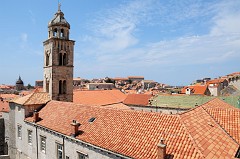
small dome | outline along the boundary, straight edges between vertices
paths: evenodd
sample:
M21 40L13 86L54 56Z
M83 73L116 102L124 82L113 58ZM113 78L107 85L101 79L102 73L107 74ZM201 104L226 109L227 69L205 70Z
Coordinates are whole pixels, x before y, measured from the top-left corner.
M49 22L48 27L57 26L64 26L69 28L70 30L70 25L66 20L64 17L64 13L62 12L60 11L62 10L58 10L57 14L56 12L53 19Z
M19 78L16 82L16 84L23 84L23 80L22 82L20 75Z

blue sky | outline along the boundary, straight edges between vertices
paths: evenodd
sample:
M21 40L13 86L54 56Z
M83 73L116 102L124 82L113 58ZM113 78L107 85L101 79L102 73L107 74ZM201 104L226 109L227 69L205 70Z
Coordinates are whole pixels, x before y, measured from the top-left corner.
M132 75L145 76L145 79L151 79L161 83L176 85L188 85L194 80L206 77L212 78L240 71L240 0L213 0L209 1L205 0L92 0L60 0L65 17L71 26L70 35L70 39L75 40L74 73L74 77L78 77L90 79L94 78L115 77L124 77ZM47 39L47 25L57 10L58 0L25 0L21 1L15 0L1 0L0 13L1 25L0 34L2 38L0 45L0 84L14 84L20 74L25 84L29 83L33 85L35 80L41 80L43 76L43 41Z

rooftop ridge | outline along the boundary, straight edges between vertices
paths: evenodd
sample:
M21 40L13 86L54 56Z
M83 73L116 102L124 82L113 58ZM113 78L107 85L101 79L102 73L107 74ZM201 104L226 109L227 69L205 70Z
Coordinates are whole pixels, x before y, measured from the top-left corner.
M199 147L195 141L192 136L189 132L189 131L184 122L181 121L181 119L180 115L177 115L177 117L179 120L179 121L183 127L183 128L186 132L188 135L194 146L195 148L196 146L197 152L199 152L200 155L203 159L205 157L201 151Z
M122 103L123 105L123 102L115 102L117 103L113 103L102 105L100 105L104 107L105 106L109 106L110 105Z
M214 117L205 109L207 108L201 107L213 120L226 134L237 144L240 145L240 143L239 143L226 131ZM215 108L209 108L212 109L217 109Z

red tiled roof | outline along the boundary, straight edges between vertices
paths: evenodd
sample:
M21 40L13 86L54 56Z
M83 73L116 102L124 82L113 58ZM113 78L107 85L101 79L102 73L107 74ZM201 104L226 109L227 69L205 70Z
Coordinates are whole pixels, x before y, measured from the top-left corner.
M189 88L191 89L191 91L193 94L204 95L207 89L207 86L205 85L194 85L190 86L185 86L185 87L181 89L181 93L185 94L186 93L186 89Z
M130 80L128 78L120 77L116 77L112 79L115 80L123 80L121 81Z
M66 135L71 135L71 123L73 119L81 123L79 130L84 133L75 137L78 139L87 142L105 149L138 159L144 159L157 158L157 146L161 138L164 138L167 145L167 154L171 154L176 158L183 158L183 156L190 158L201 158L201 154L197 150L187 132L186 132L184 127L180 122L178 116L155 113L132 111L112 109L108 109L100 107L92 107L65 102L51 101L39 112L39 116L42 120L36 123L38 124ZM89 123L88 120L93 117L97 118L93 123ZM32 117L25 120L31 121Z
M115 104L105 105L104 108L111 108L118 109L127 110L131 110L131 108L126 105L122 103L119 103Z
M144 76L128 76L128 78L144 78Z
M29 105L33 105L46 104L49 100L50 102L50 98L48 93L42 92L34 92L32 93L27 95L23 97L17 99L13 101L15 103L26 106Z
M221 158L219 157L228 158L234 158L235 153L237 152L238 146L238 145L215 121L203 108L204 107L198 107L193 110L183 114L179 116L181 120L185 126L190 135L193 139L196 145L205 158Z
M210 101L203 106L204 109L219 123L219 125L225 129L230 136L232 136L240 145L240 109L238 109L224 102L223 103L220 99L216 99L211 101Z
M240 72L236 72L232 73L227 75L227 76L231 76L240 75Z
M215 79L207 81L207 84L218 84L223 83L226 79L221 78L219 79Z
M18 97L18 95L14 94L0 94L0 98L1 97L6 100L10 100Z
M88 105L107 105L111 104L118 103L122 102L126 97L126 95L125 94L118 90L88 90L86 91L74 91L73 94L73 103Z
M0 112L9 112L9 103L6 101L0 101Z
M128 94L126 98L123 102L124 104L131 105L138 105L145 106L149 105L149 99L153 96L150 94Z
M36 123L38 124L66 135L71 135L71 125L72 120L77 120L81 125L79 130L83 132L81 135L76 136L76 138L83 141L114 152L134 158L140 159L157 158L157 145L162 137L164 138L167 146L167 154L174 158L182 159L183 158L233 158L239 146L239 131L240 127L239 116L239 110L232 107L219 99L213 99L213 100L189 111L178 115L171 115L156 113L134 111L126 110L108 109L101 107L92 107L66 102L51 101L39 112L39 116L42 120ZM89 123L88 120L93 117L97 118L93 123ZM25 119L30 122L33 121L31 117Z

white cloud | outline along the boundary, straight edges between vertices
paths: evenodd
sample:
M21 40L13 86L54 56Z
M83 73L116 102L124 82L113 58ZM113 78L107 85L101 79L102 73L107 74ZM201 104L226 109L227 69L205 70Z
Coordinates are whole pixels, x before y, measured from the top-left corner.
M192 2L188 5L188 0L181 4L180 1L175 1L166 5L159 3L153 3L159 1L131 1L131 2L123 5L116 9L116 8L111 9L108 13L103 14L100 19L96 20L94 24L94 35L87 38L88 42L94 42L94 47L85 49L85 51L90 51L96 60L95 64L101 66L102 70L105 68L112 69L121 67L121 71L127 71L131 68L140 70L144 68L167 68L173 65L176 67L181 66L189 66L189 67L200 64L215 64L233 60L240 57L239 49L240 51L240 8L240 3L234 3L237 1L222 1L216 4L210 3L204 3ZM177 29L183 21L189 22L183 26L192 25L188 20L199 21L204 24L205 19L207 24L210 24L204 34L194 35L194 32L188 36L183 36L172 38L169 40L162 40L161 38L155 42L150 42L147 44L142 44L140 39L136 35L140 29L140 25L162 25L167 28L169 25L173 25ZM155 11L156 7L160 10ZM89 66L89 69L93 66ZM91 69L95 70L96 68Z

